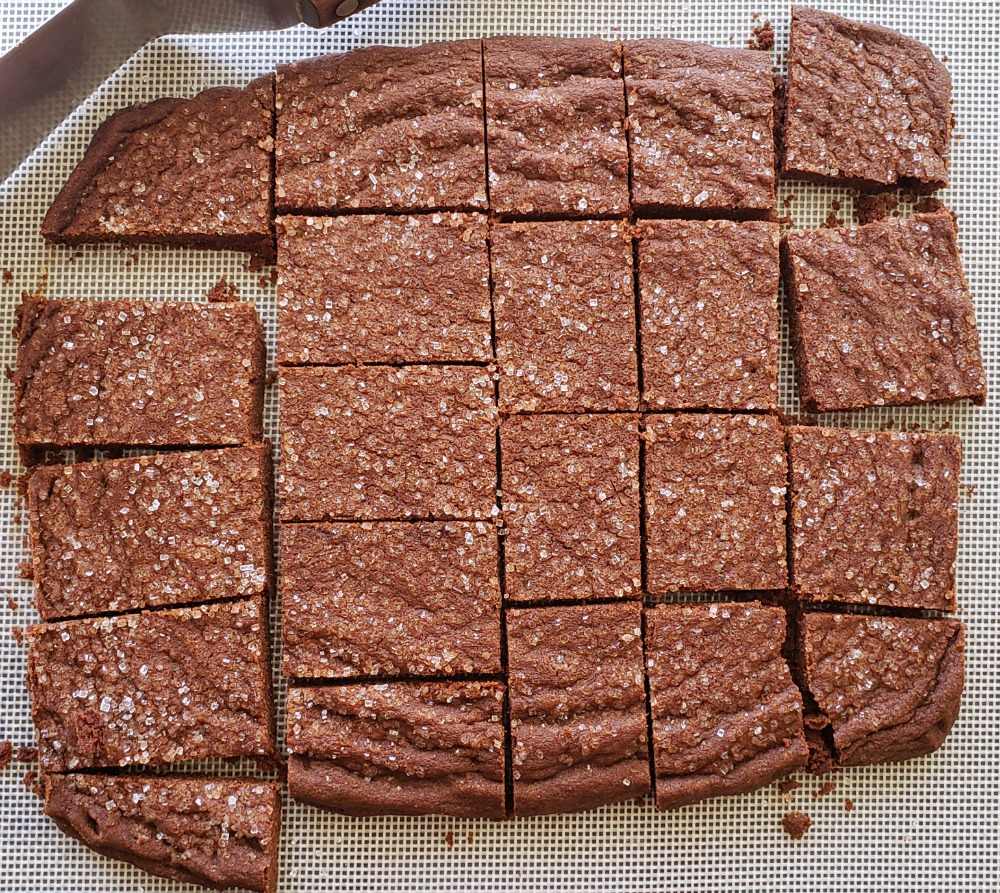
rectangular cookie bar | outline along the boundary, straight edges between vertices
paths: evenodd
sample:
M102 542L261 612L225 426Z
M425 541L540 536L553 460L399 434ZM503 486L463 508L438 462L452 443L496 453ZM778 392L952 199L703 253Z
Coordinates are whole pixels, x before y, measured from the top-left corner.
M743 793L757 789L805 765L808 755L803 726L802 699L782 654L786 627L784 610L754 602L660 605L647 611L646 639L657 805L661 808L672 808L719 796Z
M275 744L271 698L268 620L263 597L253 599L95 619L73 620L30 627L27 684L32 701L32 715L37 732L42 772L62 772L75 769L158 764L209 757L272 756Z
M220 250L225 249L249 252L270 263L274 256L271 195L272 120L274 108L273 75L268 74L243 89L221 87L209 89L190 99L164 98L119 110L100 126L85 154L57 196L44 219L41 233L52 242L71 245L96 242L149 243Z
M164 454L63 466L40 466L31 473L27 492L36 604L43 620L170 606L270 593L272 578L271 543L271 495L272 465L269 443L240 448Z
M280 376L282 450L278 482L281 521L437 519L447 518L488 519L496 513L496 412L492 374L488 369L464 366L284 367Z
M411 48L377 46L278 66L276 84L277 109L275 202L279 211L405 211L419 209L470 210L487 206L481 41L467 40L424 45Z
M961 443L956 435L885 432L814 427L790 427L787 432L791 471L791 556L796 597L808 602L837 602L944 611L955 611L955 564L958 546L958 501Z
M500 819L505 816L503 703L505 686L500 682L431 682L427 681L317 687L290 688L287 701L288 784L291 797L347 815L447 815L459 817Z
M18 353L15 373L15 435L19 448L94 446L224 446L261 441L266 354L262 327L252 303L217 303L49 300L27 297L18 310Z
M218 889L234 887L267 893L276 893L281 809L279 784L251 778L151 775L118 776L77 773L45 776L45 811L63 832L103 855L129 863L157 876Z
M625 100L621 77L621 46L598 39L573 39L519 36L488 38L484 41L485 96L491 209L502 215L525 218L626 216L629 210L628 155L625 132Z
M281 533L283 665L286 676L305 678L341 678L353 676L500 674L500 591L496 526L491 522L347 523L343 524L286 524Z
M650 790L640 605L627 603L512 609L506 615L508 650L514 798L514 815L521 816L581 811L646 794Z
M287 216L277 220L279 261L277 362L281 365L490 361L491 357L491 315L486 217L476 215L443 213L416 217L363 215L334 218Z

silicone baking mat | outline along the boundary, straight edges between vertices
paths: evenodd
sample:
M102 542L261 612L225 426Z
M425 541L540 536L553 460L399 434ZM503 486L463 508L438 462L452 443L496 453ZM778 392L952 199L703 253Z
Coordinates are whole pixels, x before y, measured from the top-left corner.
M964 443L958 572L959 613L968 625L967 682L961 715L945 745L936 754L907 764L841 771L834 792L817 798L821 781L802 774L800 789L783 796L774 785L750 795L712 801L666 814L631 802L574 816L497 823L436 818L342 818L286 801L280 876L281 891L365 890L822 891L986 891L1000 888L997 714L1000 709L1000 624L997 607L1000 458L1000 415L994 395L988 405L882 411L824 418L829 424L917 426L959 432ZM258 307L274 344L275 288L248 268L244 255L155 249L66 251L46 247L37 233L42 215L102 119L121 106L165 95L189 95L215 84L241 85L280 62L377 43L406 44L506 33L637 38L663 36L742 46L758 23L769 19L777 31L776 61L786 48L789 7L785 2L606 2L567 0L387 0L331 31L164 38L145 48L121 68L0 187L0 267L11 272L0 280L0 364L14 364L13 315L22 290L57 297L200 297L223 276ZM1000 5L994 2L828 2L824 8L858 19L876 21L925 41L946 61L955 85L956 138L952 155L953 187L942 196L959 215L964 263L976 305L992 396L1000 389L1000 233L997 212L1000 196ZM8 891L194 891L94 854L59 833L21 780L30 765L15 763L0 775L0 889ZM8 629L34 621L30 583L18 579L18 564L27 558L22 510L12 487L0 490L0 735L20 746L34 743L24 679L25 654ZM798 227L815 227L833 212L850 223L854 206L846 193L786 183L779 194ZM66 3L4 0L0 5L0 50L5 50ZM10 432L12 385L3 377L0 381L0 469L21 473ZM808 813L813 825L802 841L791 841L778 822L792 809ZM783 409L797 411L788 346L783 343L780 392ZM267 434L276 434L274 393L267 406Z

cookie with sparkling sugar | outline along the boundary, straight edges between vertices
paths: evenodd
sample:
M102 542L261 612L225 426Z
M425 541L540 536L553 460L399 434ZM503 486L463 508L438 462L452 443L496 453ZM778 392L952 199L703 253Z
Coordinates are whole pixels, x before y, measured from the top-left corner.
M502 215L524 218L625 216L629 213L628 158L625 130L625 99L621 81L621 46L598 39L568 39L548 37L497 37L484 40L486 111L491 209Z
M458 817L502 819L505 815L505 765L503 716L504 686L501 682L466 682L426 681L328 686L290 687L287 702L288 786L293 798L347 815L446 815Z
M269 593L272 585L271 534L271 446L261 444L242 448L164 454L61 466L42 466L32 471L27 492L36 604L43 620L179 605Z
M781 608L763 606L758 602L660 605L646 612L646 645L657 803L660 808L673 808L717 796L740 794L755 790L805 765L808 754L803 725L801 696L782 654L786 628L785 613Z
M773 416L680 413L645 416L645 481L647 586L651 592L777 590L787 586L785 507L787 475L783 428Z
M204 776L69 774L50 774L44 778L45 810L63 832L104 856L127 862L157 876L217 889L234 887L267 893L276 893L280 823L280 784L249 778L227 778Z
M467 40L423 45L411 48L375 46L278 66L276 79L275 204L279 211L348 211L471 210L487 206L481 41Z
M271 193L273 75L268 74L243 89L223 87L209 89L190 99L163 98L117 111L98 128L84 156L54 200L42 223L42 235L54 243L72 245L101 242L142 243L249 252L271 263L274 257Z
M840 765L850 766L909 760L934 751L943 743L958 715L964 683L964 626L960 621L815 613L804 613L799 622L797 658L809 693L831 726L836 759Z
M504 412L635 410L639 404L631 233L627 223L615 221L558 221L548 222L499 224L492 231L492 253L497 360L500 368L499 397Z
M497 530L492 522L369 523L284 525L281 535L283 661L285 674L290 677L325 678L495 674L501 673L500 593Z
M803 601L869 604L887 607L955 611L955 565L958 543L958 494L962 444L956 435L883 432L812 427L791 427L787 432L791 471L791 551L794 591Z
M506 612L515 816L576 812L643 795L650 790L640 605L636 602L515 609Z
M925 44L884 27L854 22L821 10L797 6L792 8L783 143L782 175L863 188L881 189L892 185L927 193L948 186L948 161L952 123L951 104L952 82L946 69Z
M90 768L153 765L204 758L272 757L275 749L267 613L263 597L252 599L94 619L66 621L30 627L27 685L32 701L32 717L38 733L40 765L44 773Z
M783 263L797 376L802 402L809 412L852 410L866 407L971 400L980 406L985 402L987 386L972 301L959 258L955 220L949 211L942 209L904 219L890 219L859 226L787 233L784 240Z
M712 216L762 216L775 207L774 86L771 57L765 52L715 47L669 39L626 41L624 55L629 114L633 205L638 214L696 212Z
M775 410L777 387L779 252L779 233L777 224L758 222L665 220L644 222L638 227L643 385L646 405L656 409Z
M513 601L623 598L639 598L641 588L639 519L640 509L638 416L632 414L599 414L595 415L511 416L501 423L505 535L505 576L507 596Z

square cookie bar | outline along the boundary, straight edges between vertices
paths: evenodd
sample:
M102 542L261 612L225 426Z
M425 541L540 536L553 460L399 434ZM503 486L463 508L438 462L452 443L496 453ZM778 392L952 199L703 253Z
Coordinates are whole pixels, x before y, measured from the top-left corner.
M884 27L854 22L821 10L797 6L792 8L788 65L782 172L785 176L879 189L895 185L927 192L948 186L948 160L952 124L950 75L925 44Z
M496 526L491 522L390 523L286 524L281 532L283 662L287 677L416 676L501 673L500 591Z
M656 595L680 591L777 590L787 586L785 507L787 476L783 429L772 415L681 414L646 415L645 485L647 586Z
M500 408L507 412L635 410L638 404L635 310L630 227L624 222L607 221L558 222L501 224L494 228L492 250L497 357L500 368Z
M240 448L164 454L61 466L40 466L31 473L27 493L36 604L43 620L193 603L270 593L272 581L271 540L272 461L269 443Z
M277 222L279 279L278 286L278 361L279 365L490 361L492 357L487 218L477 215L443 213L418 216L280 217Z
M276 84L275 205L279 211L405 211L419 209L468 210L487 207L481 41L469 40L424 45L410 48L377 46L278 66Z
M493 376L488 369L463 366L285 367L280 374L282 452L278 482L281 521L430 519L455 518L487 519L496 514L496 413Z
M850 410L879 405L908 405L926 402L954 402L966 398L981 406L986 400L986 381L972 301L959 259L954 218L946 209L902 219L890 219L859 226L787 233L783 258L798 382L803 405L811 412Z
M459 817L500 819L505 816L505 768L503 715L504 687L502 682L452 682L426 681L290 688L287 701L288 785L292 798L348 815L447 815Z
M958 543L958 494L962 444L956 435L883 432L794 426L787 431L791 470L791 551L794 591L803 601L869 604L889 607L955 611L955 565Z
M633 207L641 214L696 212L718 216L762 216L775 207L774 86L771 57L765 52L721 48L669 39L626 41L624 55L629 109Z
M640 605L634 603L513 609L506 613L515 816L581 811L646 794L650 790Z
M640 553L639 441L638 416L601 413L597 415L511 416L501 423L505 536L506 592L511 601L639 597L641 588Z
M502 215L526 218L626 216L629 212L628 155L625 132L625 100L621 77L620 45L596 39L565 39L549 37L497 37L484 40L486 108L491 209Z
M699 409L752 410L776 408L778 335L779 233L777 224L758 222L666 220L644 222L639 226L639 278L641 317L641 338L644 402L653 409Z
M785 613L781 608L763 606L758 602L660 605L646 612L647 654L657 806L669 809L713 797L743 793L757 789L806 764L808 752L804 734L801 697L782 654L786 628Z

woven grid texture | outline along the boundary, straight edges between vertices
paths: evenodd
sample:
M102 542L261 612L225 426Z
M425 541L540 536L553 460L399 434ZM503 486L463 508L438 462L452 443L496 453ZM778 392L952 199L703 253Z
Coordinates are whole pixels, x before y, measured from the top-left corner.
M987 891L999 887L1000 766L995 751L1000 695L1000 622L994 604L1000 495L1000 415L994 395L986 405L895 409L823 417L825 424L954 430L964 443L958 572L959 616L967 623L967 684L961 715L943 748L931 756L906 764L840 771L833 794L814 799L822 782L802 774L800 789L783 796L775 788L664 813L629 802L579 815L498 823L437 818L342 818L286 801L280 875L281 891L370 890L523 890L708 891L809 890ZM756 13L775 24L778 64L787 45L787 3L558 0L387 0L327 33L298 28L284 33L163 38L139 52L45 142L0 189L0 267L13 275L0 278L0 363L14 365L13 314L21 293L42 291L50 297L197 299L224 276L259 307L274 357L276 289L240 255L151 248L75 252L46 246L38 234L40 219L101 121L119 107L165 95L189 96L211 85L242 85L281 62L378 43L406 45L503 33L637 38L665 36L739 47L751 35ZM823 8L860 20L873 20L923 40L946 61L955 85L956 138L952 150L952 187L941 196L958 214L964 265L975 301L991 395L1000 389L1000 232L995 211L1000 195L1000 3L828 0ZM15 891L192 891L196 888L161 880L95 855L59 833L20 779L29 766L15 763L0 775L0 889ZM28 558L23 510L12 487L0 490L0 735L23 746L33 741L24 677L26 655L7 629L35 621L30 584L18 578L18 564ZM854 203L844 191L787 183L778 192L799 229L820 225L839 201L837 216L851 223ZM0 5L0 51L64 5L63 1L8 2ZM21 473L12 437L12 383L0 378L0 469ZM784 322L778 393L783 410L798 410ZM778 822L791 809L806 812L814 822L804 841L791 841ZM277 438L276 388L269 389L265 436ZM204 766L232 773L242 767ZM280 706L284 686L275 674Z

